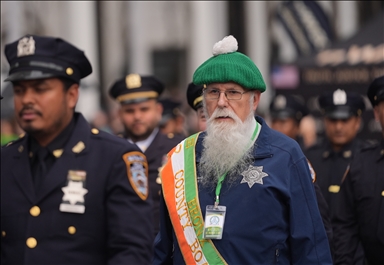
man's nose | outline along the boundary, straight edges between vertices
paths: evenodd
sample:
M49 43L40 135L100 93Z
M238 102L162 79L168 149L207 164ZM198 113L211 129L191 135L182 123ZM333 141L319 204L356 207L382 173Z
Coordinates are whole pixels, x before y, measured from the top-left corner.
M23 94L19 97L21 97L21 102L24 104L29 104L33 102L35 97L35 94L32 89L26 89Z
M219 106L227 106L228 102L228 100L226 96L226 93L225 92L221 92L219 96L218 103Z

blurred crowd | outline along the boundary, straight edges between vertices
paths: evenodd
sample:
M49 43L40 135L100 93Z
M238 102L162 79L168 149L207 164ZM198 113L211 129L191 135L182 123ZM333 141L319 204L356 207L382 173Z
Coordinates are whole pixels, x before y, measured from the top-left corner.
M198 128L198 121L194 112L189 106L184 106L181 101L170 98L165 98L160 101L164 108L160 125L164 133L173 133L180 134L187 136L199 131ZM109 110L100 109L94 114L92 119L89 121L92 125L94 127L112 134L117 135L121 134L124 130L123 123L119 117L117 108L113 108ZM1 144L2 146L13 140L17 139L24 132L17 123L13 114L2 115L1 120ZM305 146L308 147L316 142L316 138L320 137L315 118L309 114L302 118L299 127L300 135L302 135ZM272 117L270 112L263 115L267 122L272 122Z

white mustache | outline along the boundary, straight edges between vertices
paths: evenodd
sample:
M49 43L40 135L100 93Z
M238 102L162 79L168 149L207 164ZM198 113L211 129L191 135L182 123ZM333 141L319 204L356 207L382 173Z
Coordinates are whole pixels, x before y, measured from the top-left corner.
M211 119L219 118L220 117L224 117L235 118L235 116L234 112L228 109L224 108L220 109L221 108L217 108L214 112L210 118Z

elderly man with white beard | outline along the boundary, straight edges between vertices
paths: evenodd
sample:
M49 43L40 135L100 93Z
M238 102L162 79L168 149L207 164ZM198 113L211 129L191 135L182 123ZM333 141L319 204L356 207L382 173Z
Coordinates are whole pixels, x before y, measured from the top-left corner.
M261 117L254 115L262 94L266 88L262 75L250 58L237 51L237 40L232 36L228 36L213 46L213 56L197 68L193 76L193 84L203 85L203 106L207 121L207 131L197 133L184 140L169 152L167 162L161 171L163 197L160 208L160 231L155 240L155 252L153 264L252 264L256 265L271 264L332 264L329 245L317 204L312 177L307 161L296 141L270 128Z

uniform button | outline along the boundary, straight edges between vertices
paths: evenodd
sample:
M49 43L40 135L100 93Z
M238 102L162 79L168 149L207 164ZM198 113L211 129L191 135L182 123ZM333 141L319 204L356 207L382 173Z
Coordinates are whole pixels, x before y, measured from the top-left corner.
M94 127L91 131L94 135L95 133L95 135L99 133L99 130L95 128Z
M37 240L35 238L31 237L27 239L26 244L29 248L35 248L37 245Z
M2 237L5 237L6 236L6 232L4 231L2 231Z
M329 185L328 191L331 193L338 193L340 190L340 186L336 185L331 185L330 187Z
M30 210L30 214L35 217L39 216L41 211L39 207L37 206L33 206Z
M384 191L382 191L381 195L384 197Z
M76 228L74 226L70 226L68 229L68 233L71 234L75 234L76 232Z
M156 183L159 184L161 184L162 183L161 178L162 177L157 177L156 179Z

